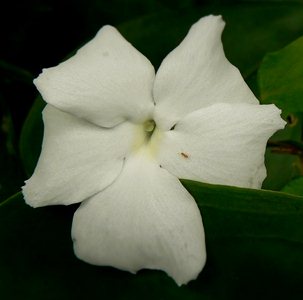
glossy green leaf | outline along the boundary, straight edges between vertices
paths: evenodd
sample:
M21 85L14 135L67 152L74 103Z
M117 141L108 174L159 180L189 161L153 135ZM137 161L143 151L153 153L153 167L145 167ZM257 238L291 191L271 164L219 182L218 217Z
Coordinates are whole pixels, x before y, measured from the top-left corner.
M261 99L263 103L274 103L285 112L303 112L303 65L303 36L283 49L279 51L266 55L260 67L258 75Z
M70 230L73 213L78 206L63 207L59 206L33 209L25 204L20 193L0 205L0 236L1 240L0 255L0 299L125 299L233 299L302 299L303 289L302 282L303 272L303 198L281 193L202 184L188 181L182 182L195 198L201 210L205 226L208 260L205 268L198 279L180 288L161 271L141 271L136 275L106 267L91 266L76 259L73 253Z
M288 183L282 190L283 192L296 195L303 196L303 177L298 177Z

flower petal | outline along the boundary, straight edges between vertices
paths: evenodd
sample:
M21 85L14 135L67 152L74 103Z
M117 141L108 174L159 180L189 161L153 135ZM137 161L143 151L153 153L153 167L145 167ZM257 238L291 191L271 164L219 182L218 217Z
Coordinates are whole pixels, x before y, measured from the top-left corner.
M114 181L121 171L124 162L124 158L129 152L133 142L134 125L126 122L114 128L108 129L103 129L55 108L48 104L43 113L45 126L44 137L40 158L34 173L23 188L23 193L28 204L35 207L40 206L59 204L63 204L67 205L81 201L100 191Z
M108 188L81 204L74 216L72 231L75 253L80 259L95 265L111 266L134 273L143 268L164 270L180 285L186 283L190 280L195 279L205 264L206 257L203 226L199 210L194 200L176 178L147 158L138 155L127 161L119 178Z
M146 58L124 39L116 29L110 26L104 26L93 39L79 50L76 55L55 67L44 69L43 72L34 82L43 97L45 101L64 111L85 119L95 124L107 127L112 127L122 122L127 119L137 122L145 121L149 116L154 106L152 96L152 87L154 79L154 69L148 59Z
M162 63L156 75L154 87L154 96L156 104L155 121L162 129L168 130L178 121L184 116L189 113L212 104L221 102L226 103L246 103L257 104L258 101L245 83L238 69L228 62L225 56L221 40L221 34L225 24L221 17L212 15L203 18L193 25L185 38L178 47L168 54Z
M216 104L207 108L204 108L190 114L178 123L173 130L163 133L161 145L159 146L158 159L159 163L166 169L179 178L194 180L208 183L238 186L252 188L260 188L263 181L266 176L266 170L264 164L264 154L267 141L270 136L276 131L284 127L285 123L280 116L280 110L273 105L229 104Z

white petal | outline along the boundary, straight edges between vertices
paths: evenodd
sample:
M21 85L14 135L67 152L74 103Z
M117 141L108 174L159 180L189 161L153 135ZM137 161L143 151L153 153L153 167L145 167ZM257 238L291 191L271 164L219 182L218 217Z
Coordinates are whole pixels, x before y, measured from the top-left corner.
M266 176L266 172L264 164L264 154L267 141L270 136L276 131L284 127L285 123L280 116L280 110L273 105L229 104L215 104L213 106L191 113L178 123L173 130L163 133L162 143L159 147L158 158L160 164L177 177L216 184L231 185L252 188L260 188L263 181Z
M108 188L81 204L80 208L76 211L73 222L72 232L75 254L81 259L92 264L106 266L111 266L134 273L143 268L164 270L180 285L196 278L204 265L206 257L203 226L199 210L194 200L175 177L151 161L143 157L137 156L127 161L119 178Z
M154 69L148 59L146 58L124 39L116 29L110 26L104 26L93 39L79 50L76 55L55 67L43 70L43 72L34 82L43 97L45 101L64 111L85 119L98 125L106 127L111 127L127 119L137 122L139 122L148 118L154 106L152 98L152 87L154 79Z
M48 104L43 113L45 128L41 155L34 173L23 188L23 193L28 204L35 207L40 206L59 204L63 204L67 205L81 201L100 191L111 183L120 173L124 162L124 158L129 153L132 146L133 140L134 125L126 122L114 128L108 129L103 129L69 114L62 112Z
M225 24L221 17L211 15L203 18L193 25L182 43L167 56L162 63L156 75L154 90L154 96L156 104L155 122L163 129L168 130L185 115L196 110L218 102L229 103L246 103L257 104L258 101L245 83L238 69L228 62L225 56L221 40L221 34Z

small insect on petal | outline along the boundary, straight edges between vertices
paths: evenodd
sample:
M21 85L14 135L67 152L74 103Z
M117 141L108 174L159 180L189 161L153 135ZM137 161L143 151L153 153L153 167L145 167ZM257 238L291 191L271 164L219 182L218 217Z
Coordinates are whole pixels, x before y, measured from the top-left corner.
M182 157L187 158L185 159L189 158L189 155L187 153L182 152L180 153Z

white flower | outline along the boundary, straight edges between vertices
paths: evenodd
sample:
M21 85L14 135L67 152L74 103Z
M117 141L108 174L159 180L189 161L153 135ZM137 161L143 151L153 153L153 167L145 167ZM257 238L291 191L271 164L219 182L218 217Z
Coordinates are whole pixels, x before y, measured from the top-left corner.
M27 181L23 191L26 202L33 207L82 202L74 216L72 230L75 254L81 259L91 264L111 266L134 273L143 268L164 270L180 285L196 278L205 264L206 256L203 225L198 208L194 200L181 184L177 178L244 187L259 188L266 175L264 163L264 153L267 140L277 130L283 128L285 122L280 117L280 111L273 105L260 105L245 83L237 69L226 60L220 37L225 24L219 16L209 16L201 19L193 25L182 43L165 58L156 75L152 64L119 34L112 26L104 26L98 33L95 38L79 50L76 55L55 67L44 70L34 83L48 104L43 113L45 129L41 155L33 176Z

